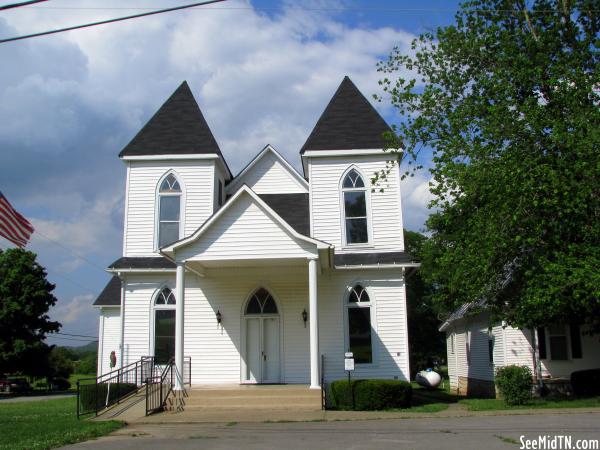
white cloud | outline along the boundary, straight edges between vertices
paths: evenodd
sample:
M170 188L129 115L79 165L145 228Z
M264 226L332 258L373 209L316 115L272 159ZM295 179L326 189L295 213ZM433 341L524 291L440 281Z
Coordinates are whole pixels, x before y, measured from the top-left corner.
M424 228L424 223L431 211L427 208L432 199L433 201L433 195L430 190L431 176L427 173L421 172L417 172L414 176L405 178L401 183L401 188L403 207L403 218L405 228L416 231L422 231Z
M80 320L84 316L90 314L91 310L90 306L95 298L93 294L85 294L74 296L68 303L62 304L60 300L58 301L56 306L52 311L52 318L65 325L71 325Z

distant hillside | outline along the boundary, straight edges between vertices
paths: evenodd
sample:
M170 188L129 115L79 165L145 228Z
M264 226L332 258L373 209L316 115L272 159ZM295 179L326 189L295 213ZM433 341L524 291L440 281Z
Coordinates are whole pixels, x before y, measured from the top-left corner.
M80 356L91 353L96 353L98 348L98 341L94 341L89 343L82 346L74 347L66 347L77 355Z

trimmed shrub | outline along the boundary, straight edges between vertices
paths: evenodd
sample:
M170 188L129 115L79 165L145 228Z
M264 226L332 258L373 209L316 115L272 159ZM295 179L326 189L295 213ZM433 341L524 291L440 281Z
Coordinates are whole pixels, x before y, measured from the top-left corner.
M91 412L105 407L108 393L108 385L110 384L110 391L108 401L109 406L116 402L120 398L138 389L134 383L106 383L97 385L91 384L80 385L80 407L82 413Z
M573 372L570 379L572 388L575 395L580 396L596 396L600 395L600 368L598 369L592 369Z
M404 381L394 380L381 380L372 379L368 380L353 380L350 385L346 380L336 381L330 384L331 401L333 408L343 410L350 410L354 407L352 397L354 394L354 400L355 410L380 410L394 408L407 408L411 406L412 390L410 383Z
M510 366L501 367L496 370L495 383L499 391L501 396L508 405L521 405L526 403L532 398L532 385L533 387L532 373L529 367L525 366L509 365Z
M52 390L62 391L67 390L70 388L70 383L68 379L61 377L55 377L57 378L52 378L49 382L49 384Z

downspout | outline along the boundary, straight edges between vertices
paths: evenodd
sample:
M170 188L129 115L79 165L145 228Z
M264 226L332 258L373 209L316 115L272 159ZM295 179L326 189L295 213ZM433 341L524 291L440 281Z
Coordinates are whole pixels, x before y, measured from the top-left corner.
M125 316L124 312L125 294L125 282L124 278L121 278L122 273L118 272L117 275L121 280L121 291L120 314L120 365L119 363L120 368L124 368L124 358L125 354L124 343L124 320Z
M541 394L543 386L541 368L541 362L539 356L539 352L537 342L538 337L536 329L530 329L531 336L532 340L532 345L533 353L532 357L533 361L533 365L535 374L536 382L538 386L539 392Z

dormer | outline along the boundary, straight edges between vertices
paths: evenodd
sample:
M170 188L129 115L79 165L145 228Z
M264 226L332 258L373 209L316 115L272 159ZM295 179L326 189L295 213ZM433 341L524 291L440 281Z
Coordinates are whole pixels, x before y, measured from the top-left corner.
M256 194L291 194L308 193L308 183L285 159L277 150L270 145L267 145L260 151L256 157L252 159L228 185L226 191L228 195L233 195L241 186L245 185L252 189Z
M385 168L390 157L389 152L384 151L385 145L384 133L392 131L389 126L349 78L345 77L328 104L301 150L303 167L310 186L310 197L311 237L334 244L336 253L353 253L392 252L404 250L400 190L400 175L398 165L394 166L384 183L372 187L371 179L374 174Z
M191 234L218 209L225 199L225 183L231 179L231 174L215 139L187 83L183 82L120 153L119 157L127 167L123 255L128 256L157 256L159 248Z

